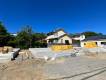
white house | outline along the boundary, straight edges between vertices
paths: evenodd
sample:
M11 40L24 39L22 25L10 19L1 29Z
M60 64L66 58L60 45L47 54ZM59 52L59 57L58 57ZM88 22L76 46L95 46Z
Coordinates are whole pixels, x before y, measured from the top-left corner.
M73 40L77 40L81 41L85 39L85 35L83 34L78 34L80 35L75 35L77 36L73 37Z
M62 29L58 29L60 30L57 30L51 35L46 38L48 45L55 44L72 44L72 39L71 39L69 35L68 37L68 34Z
M101 47L106 46L106 36L94 36L87 38L81 41L81 47L90 47L88 48L93 47Z

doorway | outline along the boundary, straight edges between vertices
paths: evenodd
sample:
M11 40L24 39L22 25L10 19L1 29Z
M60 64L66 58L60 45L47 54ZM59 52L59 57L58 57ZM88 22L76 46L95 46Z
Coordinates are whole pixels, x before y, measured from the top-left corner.
M65 40L65 44L67 45L71 44L69 42L69 40Z

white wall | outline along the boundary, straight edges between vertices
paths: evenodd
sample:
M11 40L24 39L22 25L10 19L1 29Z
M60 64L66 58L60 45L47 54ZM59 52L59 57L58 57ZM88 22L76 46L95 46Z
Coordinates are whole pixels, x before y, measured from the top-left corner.
M82 47L84 47L84 42L81 42L80 45Z
M95 41L97 42L97 46L102 47L101 42L103 41Z
M103 47L104 45L100 43L102 42L106 42L106 41L97 41L98 46Z
M61 43L62 38L63 39L63 43L65 43L65 40L69 40L69 43L72 44L72 39L70 37L66 36L63 37L58 40L58 43Z

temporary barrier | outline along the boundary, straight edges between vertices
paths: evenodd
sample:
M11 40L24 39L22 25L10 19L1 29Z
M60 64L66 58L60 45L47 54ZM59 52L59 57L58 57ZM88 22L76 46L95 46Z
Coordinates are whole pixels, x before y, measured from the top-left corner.
M97 42L85 42L84 45L85 48L93 48L98 47L96 43Z
M71 45L52 45L51 48L53 51L62 51L66 50L73 49L73 46Z

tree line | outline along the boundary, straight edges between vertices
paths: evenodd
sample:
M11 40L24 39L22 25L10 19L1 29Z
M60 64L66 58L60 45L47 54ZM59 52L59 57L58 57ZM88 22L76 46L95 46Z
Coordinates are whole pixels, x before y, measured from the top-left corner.
M19 32L18 31L16 36L10 34L5 27L1 21L0 23L0 47L5 46L7 46L18 47L22 49L34 48L38 47L36 48L43 47L47 47L47 42L46 44L45 38L49 35L53 34L55 32L52 31L48 33L38 33L33 31L31 26L27 25L28 26L22 27L22 28ZM99 36L104 35L102 33L98 33L90 31L85 31L87 32L80 33L81 34L83 34L87 37L85 38L89 37L94 36ZM73 37L77 35L80 34L78 33L74 33L76 34L68 34L72 37Z
M22 49L26 49L34 47L47 47L47 42L46 44L45 38L47 37L46 33L39 33L35 32L37 33L33 32L33 31L31 27L32 26L26 25L28 26L22 27L22 28L19 32L18 31L16 36L12 35L7 31L5 27L2 23L1 21L0 23L0 47L7 46L18 47Z

